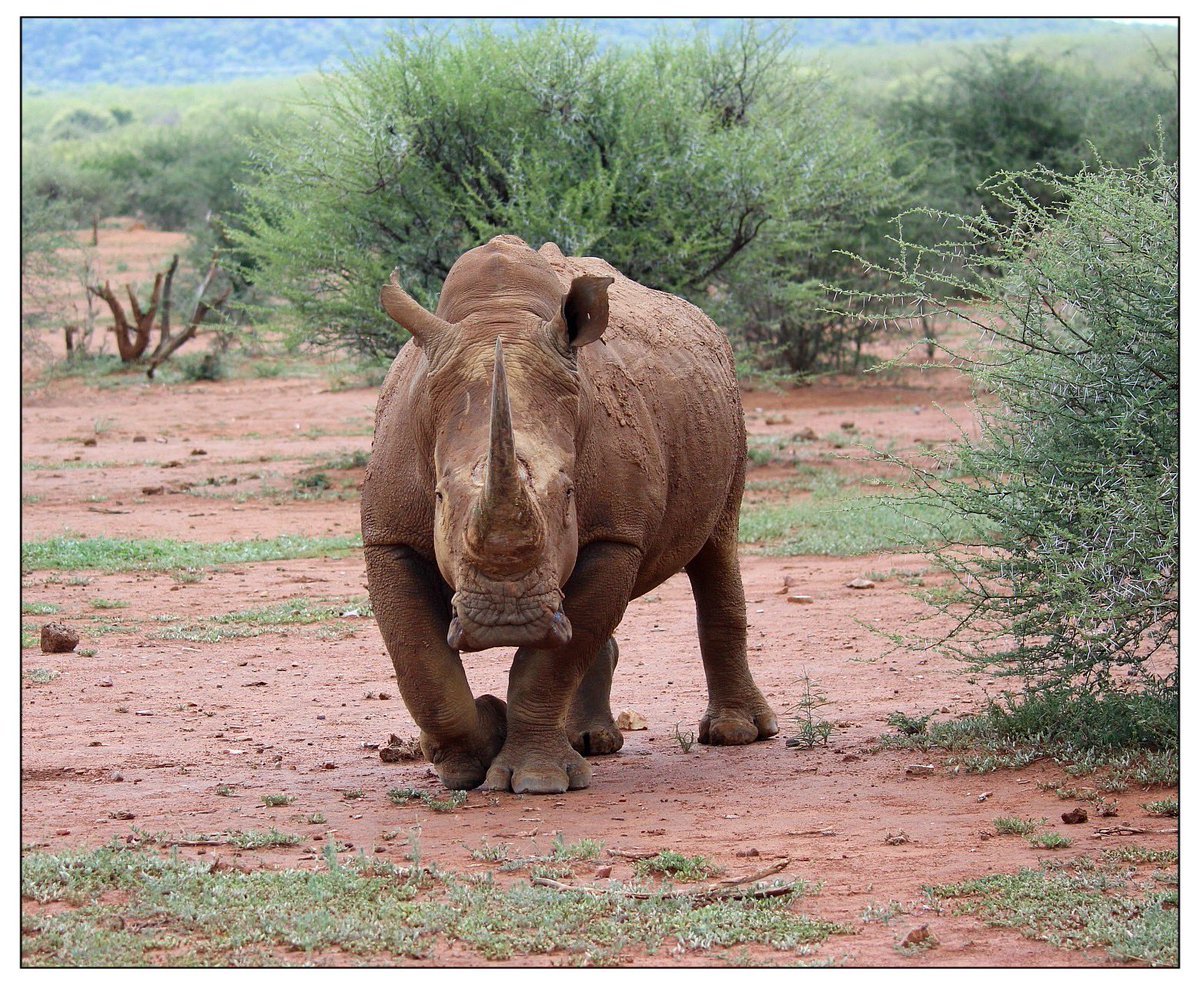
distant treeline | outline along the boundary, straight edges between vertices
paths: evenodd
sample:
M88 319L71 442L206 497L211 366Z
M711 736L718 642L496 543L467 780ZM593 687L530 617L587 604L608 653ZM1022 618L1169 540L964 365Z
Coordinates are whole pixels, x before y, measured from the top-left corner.
M452 35L482 19L474 18L46 18L28 17L22 20L22 91L58 91L94 85L141 86L206 84L237 79L293 76L340 66L349 52L370 55L381 49L389 32L445 31ZM1088 18L913 18L798 18L791 21L795 46L802 48L955 41L969 42L1015 38L1037 33L1130 32L1129 28ZM567 18L596 35L602 45L642 45L661 35L686 40L701 32L722 36L737 23L733 18L647 18ZM493 18L496 30L537 29L545 20L540 18Z

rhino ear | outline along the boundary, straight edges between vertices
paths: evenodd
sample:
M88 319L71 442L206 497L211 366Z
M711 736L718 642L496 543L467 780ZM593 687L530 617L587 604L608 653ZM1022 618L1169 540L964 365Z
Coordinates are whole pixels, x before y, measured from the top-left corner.
M568 340L572 347L577 348L593 342L601 336L608 324L609 313L608 288L614 281L614 277L583 275L575 278L562 302L562 318L565 323Z
M418 344L422 346L436 344L436 340L451 330L451 325L426 310L399 286L398 271L394 270L388 283L381 289L380 302L384 309L393 320L412 335Z

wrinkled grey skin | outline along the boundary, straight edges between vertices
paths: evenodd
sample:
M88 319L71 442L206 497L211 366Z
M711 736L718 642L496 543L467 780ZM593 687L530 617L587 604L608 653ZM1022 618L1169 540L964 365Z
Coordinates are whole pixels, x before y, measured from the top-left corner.
M362 524L371 600L407 706L421 730L421 747L447 787L556 793L588 786L592 768L582 756L616 752L623 741L610 713L609 692L618 654L613 635L628 603L684 569L692 584L709 699L698 729L701 742L742 745L777 733L775 716L751 678L746 659L746 617L735 543L745 464L745 431L731 355L725 336L702 312L681 299L642 287L596 258L567 258L551 243L536 252L516 237L502 236L461 256L447 277L436 313L425 311L392 280L380 297L388 314L414 336L397 357L383 386L362 500ZM472 697L459 652L515 646L506 702L492 695Z

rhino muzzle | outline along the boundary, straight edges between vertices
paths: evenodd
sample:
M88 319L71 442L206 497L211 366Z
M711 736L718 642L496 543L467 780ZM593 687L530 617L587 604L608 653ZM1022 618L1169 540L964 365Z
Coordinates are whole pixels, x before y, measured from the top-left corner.
M563 594L556 590L538 595L514 597L506 593L457 592L452 599L453 615L447 635L447 643L454 650L469 652L504 646L530 646L541 649L557 648L569 642L572 635L571 624L562 607Z

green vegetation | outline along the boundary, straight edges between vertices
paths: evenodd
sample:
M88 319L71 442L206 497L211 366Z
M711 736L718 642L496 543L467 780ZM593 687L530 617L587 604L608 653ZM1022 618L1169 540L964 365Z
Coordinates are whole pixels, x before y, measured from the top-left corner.
M1040 826L1045 823L1045 819L1038 820L1028 819L1022 819L1015 817L997 817L992 822L998 834L1010 834L1027 835L1031 834Z
M1118 958L1164 968L1179 964L1179 895L1177 889L1164 889L1150 884L1133 882L1130 875L1110 865L1099 871L1080 865L1075 872L1060 868L1024 869L1013 875L995 875L952 885L925 887L932 902L953 901L953 912L977 914L990 925L1017 928L1025 935L1069 950L1100 946Z
M391 803L403 805L415 800L420 802L430 809L440 813L450 812L462 806L467 802L468 796L467 792L462 790L452 791L448 797L444 799L437 798L426 792L410 788L393 788L386 793Z
M382 54L359 57L309 100L309 122L256 143L257 169L233 240L260 290L287 300L306 340L389 354L408 336L377 309L378 289L395 265L406 289L431 309L451 264L462 252L501 232L519 235L535 246L552 239L566 252L603 256L634 280L692 297L732 328L746 327L748 341L782 353L792 368L807 368L845 321L819 313L827 288L851 267L835 257L832 244L863 243L861 231L905 202L891 146L875 128L860 124L822 72L790 55L786 28L742 22L717 37L676 44L664 39L638 50L602 50L594 33L560 23L506 35L476 24L459 30L453 44L441 33L391 36Z
M31 684L46 684L51 682L60 676L60 672L49 668L34 668L27 671L22 672L22 679Z
M795 724L795 735L787 739L787 745L807 749L814 749L817 745L826 746L834 726L816 713L821 708L829 704L825 694L814 688L808 675L805 671L800 682L802 690L798 700L787 710Z
M882 496L845 489L838 492L815 492L809 497L745 506L740 516L739 541L766 554L849 556L892 550L919 549L957 543L977 533L979 524L976 518L962 517L945 504L916 496Z
M291 795L281 794L271 794L262 796L261 800L264 805L270 807L275 807L286 806L294 802L295 797Z
M1178 798L1170 798L1143 804L1142 806L1145 811L1151 815L1167 817L1179 817L1179 803Z
M674 948L687 952L716 950L752 942L788 954L854 929L793 913L788 899L703 901L665 895L643 899L617 892L599 897L520 884L508 886L367 859L361 854L346 862L327 851L325 871L263 870L247 872L122 848L105 848L86 853L56 855L31 851L22 860L22 896L40 903L67 902L69 909L29 909L22 917L24 963L37 966L269 965L310 960L314 953L335 949L352 956L427 957L436 942L452 942L487 960L551 953L572 964L613 964L625 948L655 954Z
M1026 840L1035 848L1055 849L1069 847L1074 841L1070 838L1053 831L1026 835Z
M1179 366L1178 169L1156 154L1132 170L1105 166L1070 177L1044 169L996 178L988 187L1013 217L1004 224L986 214L948 219L975 247L904 245L903 264L891 272L922 302L959 315L978 327L984 343L954 354L990 401L979 410L979 433L945 452L938 472L914 469L920 501L978 529L946 539L955 546L934 553L956 579L950 590L923 596L954 621L949 635L919 644L944 646L977 668L1022 679L1005 717L1032 733L1073 734L1078 745L1166 747L1177 743L1179 552ZM1028 190L1033 179L1049 190L1049 205ZM1149 659L1168 656L1165 673L1151 673Z
M720 873L720 869L702 856L687 856L672 850L662 850L652 857L636 860L635 871L640 876L660 876L682 882L702 880Z
M226 639L252 638L267 633L278 632L287 627L336 620L349 611L368 618L371 614L370 602L365 598L337 601L296 598L260 608L216 615L205 619L170 625L154 634L154 638L214 643Z
M119 571L152 570L156 571L197 570L222 565L343 554L360 546L359 536L316 538L282 535L274 538L209 543L171 540L138 540L103 537L58 537L22 544L22 572L49 569Z

